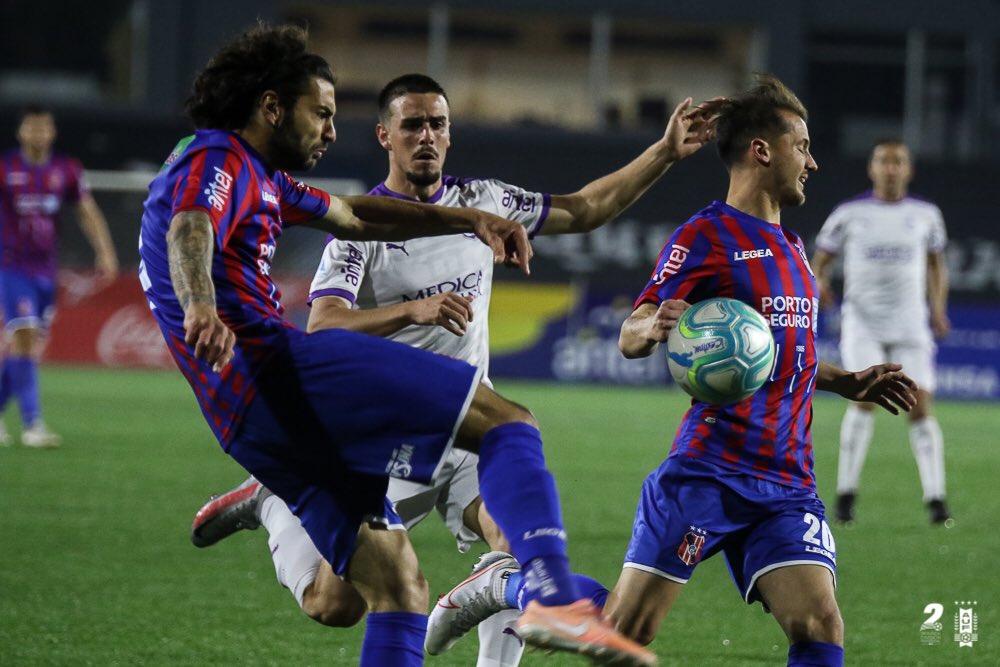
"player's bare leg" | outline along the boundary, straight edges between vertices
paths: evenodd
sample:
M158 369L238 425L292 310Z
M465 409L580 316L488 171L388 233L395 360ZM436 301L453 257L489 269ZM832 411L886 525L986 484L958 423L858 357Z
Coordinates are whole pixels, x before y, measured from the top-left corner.
M401 530L374 529L364 525L359 532L356 548L348 566L347 578L366 602L371 612L404 611L425 614L428 607L428 585L420 571L416 555L408 538L407 531Z
M350 627L358 623L367 611L367 604L356 588L336 575L329 564L323 559L317 571L315 580L304 590L301 605L303 611L312 619L321 624L333 627Z
M836 600L833 575L828 569L819 565L791 565L774 570L762 576L757 583L758 590L789 640L789 664L842 665L843 661L844 626Z
M465 509L463 513L463 522L465 526L482 538L484 542L490 546L491 550L498 551L510 552L510 544L486 509L481 496L474 499Z
M917 403L908 415L910 446L917 464L923 492L923 500L927 504L932 523L951 526L954 522L946 503L945 473L943 435L936 419L933 415L933 395L926 390L918 389L916 393Z
M428 587L420 569L406 530L373 529L364 525L358 535L355 550L346 570L347 578L365 600L369 611L361 653L360 665L423 665L422 641L427 627Z
M633 568L623 568L618 581L609 595L605 609L605 614L615 625L619 632L643 645L648 645L655 637L663 621L680 595L684 585L657 575Z

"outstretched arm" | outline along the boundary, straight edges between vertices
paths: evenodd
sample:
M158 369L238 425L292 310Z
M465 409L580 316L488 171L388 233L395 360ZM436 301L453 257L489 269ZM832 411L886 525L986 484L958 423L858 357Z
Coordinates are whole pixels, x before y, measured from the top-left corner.
M80 200L77 208L79 224L95 253L95 267L102 276L108 278L114 277L118 272L119 265L106 220L95 200L90 194L86 194Z
M520 267L525 273L530 273L529 264L532 254L526 231L522 225L476 209L447 207L423 204L386 197L365 195L337 197L331 195L330 208L324 217L306 224L328 232L343 240L405 240L413 238L471 232L492 249L496 262Z
M876 365L859 372L849 372L824 362L820 362L816 384L816 388L833 392L853 401L876 403L893 414L898 414L900 409L908 412L916 403L915 393L917 386L915 382L901 371L902 365L892 363Z
M215 288L211 276L214 236L213 228L209 216L204 211L192 210L178 213L172 218L167 235L168 259L171 278L175 293L184 312L185 342L193 348L196 357L211 365L215 372L220 372L232 359L236 336L219 318L216 308Z
M657 305L650 303L643 303L626 319L621 328L619 342L619 349L625 357L630 359L648 357L661 342L665 341L681 316L690 306L687 302L679 300L666 300Z
M308 332L333 328L346 329L383 337L389 336L410 325L439 326L456 335L463 336L473 316L470 298L451 292L424 299L419 299L377 308L354 310L346 300L337 296L323 296L312 301L307 327Z
M714 119L699 107L693 107L690 97L677 106L670 118L664 136L627 165L586 185L574 194L552 196L550 213L540 233L546 235L588 232L614 219L633 203L677 161L694 153L713 137Z

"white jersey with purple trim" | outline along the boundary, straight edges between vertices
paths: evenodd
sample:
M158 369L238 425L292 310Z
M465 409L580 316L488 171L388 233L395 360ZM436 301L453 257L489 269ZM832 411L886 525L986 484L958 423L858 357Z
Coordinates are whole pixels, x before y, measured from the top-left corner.
M817 249L833 254L842 254L844 263L844 294L842 312L842 337L871 339L886 343L907 342L930 342L933 338L929 327L927 297L927 270L928 254L944 252L947 240L943 217L939 208L931 202L910 196L898 201L882 201L869 192L840 204L825 222L816 240Z
M413 239L399 242L362 242L333 239L328 243L310 289L309 302L324 296L340 297L357 309L371 309L434 296L442 293L455 292L472 299L473 318L464 336L457 336L438 326L410 325L389 336L393 340L466 361L483 369L484 380L487 376L489 359L488 318L494 264L492 251L471 233ZM475 208L523 224L531 237L537 234L547 217L550 205L550 195L526 191L494 179L461 179L445 176L441 187L427 202L442 206ZM369 194L410 199L380 184Z

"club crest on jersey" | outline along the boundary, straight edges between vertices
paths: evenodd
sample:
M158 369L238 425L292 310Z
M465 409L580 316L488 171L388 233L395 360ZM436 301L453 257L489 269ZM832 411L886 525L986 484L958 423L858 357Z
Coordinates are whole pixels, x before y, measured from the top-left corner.
M685 534L677 550L677 557L684 563L689 566L693 565L700 560L707 533L703 530L692 526L690 531Z
M413 470L411 460L415 449L413 445L403 444L398 448L393 450L392 457L386 467L386 473L391 477L406 479L412 475Z
M213 167L214 177L203 193L208 197L208 201L215 211L222 212L225 210L232 188L233 182L233 177L217 167Z
M735 262L768 257L773 257L773 253L768 247L763 249L757 249L738 251L733 251L733 261Z
M265 203L269 203L277 206L279 203L276 195L265 190L262 194L262 198Z
M810 264L806 253L804 249L801 245L795 245L796 248L807 270L809 271L810 275L814 275L813 271Z

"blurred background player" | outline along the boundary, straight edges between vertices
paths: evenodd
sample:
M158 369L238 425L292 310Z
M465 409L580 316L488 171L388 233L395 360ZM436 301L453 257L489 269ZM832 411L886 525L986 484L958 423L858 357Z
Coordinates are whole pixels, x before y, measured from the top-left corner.
M370 194L454 207L468 206L494 213L524 225L531 236L588 232L614 219L677 161L697 151L705 141L707 125L688 100L676 109L662 138L629 164L569 195L549 195L527 191L494 179L458 179L442 173L451 139L449 103L444 88L427 76L412 73L390 81L379 94L379 122L375 132L389 159L389 175ZM488 385L488 315L493 276L492 252L468 234L391 243L332 240L326 248L310 290L309 330L341 328L377 335L461 359L481 368ZM310 617L333 626L354 625L364 613L365 605L351 585L336 577L282 501L251 480L204 505L194 522L192 538L197 546L207 546L237 530L262 525L270 532L269 544L278 577ZM478 455L453 449L433 486L393 478L387 494L407 529L413 527L436 508L464 551L472 541L483 539L493 550L477 563L478 583L499 582L520 567L508 554L509 544L482 505L476 471ZM504 630L518 618L516 610L495 614L479 626L481 667L518 665L523 648L519 638ZM493 587L468 586L449 598L453 605L487 604ZM427 637L430 653L443 651L448 637Z
M51 151L57 134L52 111L38 105L24 109L17 132L18 147L0 157L0 271L2 275L3 307L8 343L0 381L0 411L12 396L17 399L22 419L21 442L28 447L57 447L61 437L50 431L42 419L39 392L38 365L55 311L56 283L58 264L58 215L65 203L74 204L79 224L95 253L95 268L102 279L109 280L118 272L118 262L105 219L88 188L81 164L75 159ZM0 420L0 443L9 445L10 439Z
M336 139L334 77L326 60L307 50L305 32L297 27L259 24L219 50L196 78L187 109L197 129L195 140L152 182L142 221L140 279L167 344L223 449L292 508L335 573L352 581L370 609L361 654L361 665L422 665L428 589L405 531L385 529L392 515L384 499L390 475L429 482L453 445L478 453L481 492L532 582L529 604L517 622L518 633L528 643L584 654L600 653L628 664L653 665L656 657L614 632L590 601L581 597L571 576L557 491L544 462L540 432L531 413L479 383L482 371L464 362L341 328L304 333L283 320L279 293L270 276L270 263L283 227L306 223L345 239L395 241L437 234L472 233L491 246L495 259L526 267L532 253L522 226L474 209L429 206L382 197L337 198L290 179L285 170L311 169Z
M844 281L840 347L843 365L852 369L889 361L900 363L918 385L916 407L908 414L910 442L932 524L950 524L952 517L946 502L943 434L933 413L935 338L946 337L951 328L947 314L948 278L945 251L947 236L941 211L935 204L907 193L914 171L909 149L900 139L886 139L874 145L867 168L874 189L840 204L829 216L816 239L817 249L813 262L824 308L836 303L830 280L835 256L843 255ZM836 517L841 522L853 521L862 468L873 436L874 406L865 402L849 405L841 425L838 467Z

